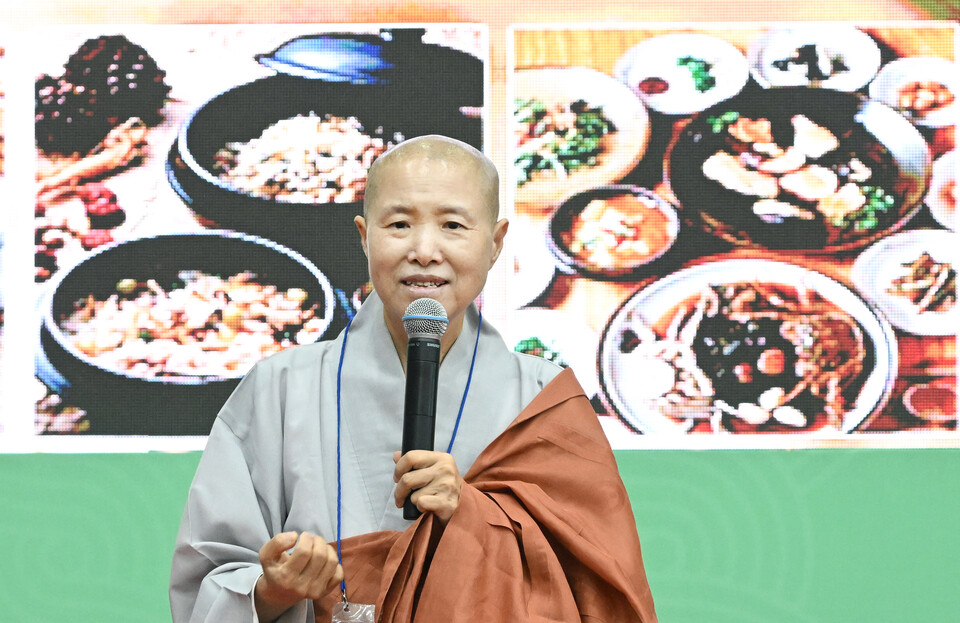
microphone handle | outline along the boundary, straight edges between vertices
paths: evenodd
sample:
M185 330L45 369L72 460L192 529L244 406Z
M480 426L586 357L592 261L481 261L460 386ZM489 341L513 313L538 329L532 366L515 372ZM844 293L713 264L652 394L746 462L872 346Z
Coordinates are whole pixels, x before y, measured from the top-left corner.
M435 440L435 421L440 351L440 341L434 337L418 337L408 339L406 380L402 450L403 455L412 450L434 450ZM420 516L420 512L408 497L404 502L403 515L404 519L412 520Z

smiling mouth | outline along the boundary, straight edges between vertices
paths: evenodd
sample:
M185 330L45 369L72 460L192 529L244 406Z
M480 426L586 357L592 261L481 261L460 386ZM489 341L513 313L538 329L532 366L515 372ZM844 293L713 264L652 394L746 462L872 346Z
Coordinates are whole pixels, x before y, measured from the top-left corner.
M439 287L448 283L447 281L428 281L406 280L402 280L402 283L406 286L417 288L434 288Z

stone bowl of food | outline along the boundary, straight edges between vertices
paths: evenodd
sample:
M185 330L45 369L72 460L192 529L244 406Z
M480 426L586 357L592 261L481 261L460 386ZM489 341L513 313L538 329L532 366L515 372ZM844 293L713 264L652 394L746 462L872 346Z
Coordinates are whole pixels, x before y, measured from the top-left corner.
M930 179L931 151L923 136L905 117L880 102L856 94L819 88L786 87L745 92L702 112L680 131L668 149L665 164L670 187L679 204L683 221L735 244L772 249L827 253L860 248L901 228L919 209Z
M373 160L391 146L411 137L434 133L450 136L480 147L482 130L479 115L465 115L450 101L420 93L401 84L355 84L280 74L230 88L199 107L184 123L170 151L167 164L167 177L176 192L204 225L240 231L269 238L304 253L347 292L366 279L365 264L352 219L361 212L367 172ZM435 108L425 109L422 101L429 101Z
M547 234L548 246L558 260L561 270L600 280L636 280L639 274L648 269L648 265L662 256L671 248L679 232L679 221L675 208L667 201L645 188L627 185L608 185L574 195L558 208L551 219Z
M41 347L55 378L44 379L67 403L87 411L91 434L120 434L206 435L222 404L246 372L259 360L292 345L311 343L324 336L334 316L335 297L328 279L316 266L297 253L267 240L233 232L209 231L204 233L163 235L106 245L51 281L42 305Z

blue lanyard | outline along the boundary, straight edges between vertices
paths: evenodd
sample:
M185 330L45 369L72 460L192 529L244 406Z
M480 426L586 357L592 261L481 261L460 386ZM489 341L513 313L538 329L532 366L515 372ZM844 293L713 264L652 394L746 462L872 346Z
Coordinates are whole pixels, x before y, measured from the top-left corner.
M354 317L350 317L345 328L338 364L337 377L337 483L337 551L339 565L343 566L342 549L342 473L341 430L342 419L341 406L342 370L348 335ZM451 453L458 431L472 379L482 324L482 312L479 312L476 338L467 380L461 401L453 432L449 443L446 452ZM345 579L343 579L340 586L343 602L347 603Z

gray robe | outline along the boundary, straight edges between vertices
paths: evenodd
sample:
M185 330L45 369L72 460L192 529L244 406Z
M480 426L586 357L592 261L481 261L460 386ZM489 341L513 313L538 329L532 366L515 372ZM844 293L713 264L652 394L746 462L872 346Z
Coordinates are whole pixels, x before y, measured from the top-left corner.
M178 537L171 572L170 601L174 621L253 621L252 590L261 571L258 549L277 533L294 530L314 532L333 544L337 538L337 370L344 334L334 340L288 349L257 364L243 380L221 410L212 430L189 494ZM406 530L411 524L393 504L393 452L400 449L405 382L401 364L384 322L382 303L374 293L363 305L349 331L342 375L342 538L384 530ZM452 454L462 475L467 472L479 454L561 370L543 359L511 352L493 327L483 322L474 373ZM440 365L437 403L436 450L445 451L450 440L467 379L478 327L478 310L473 306L467 311L462 332ZM280 621L313 621L312 602L305 601L284 614Z

